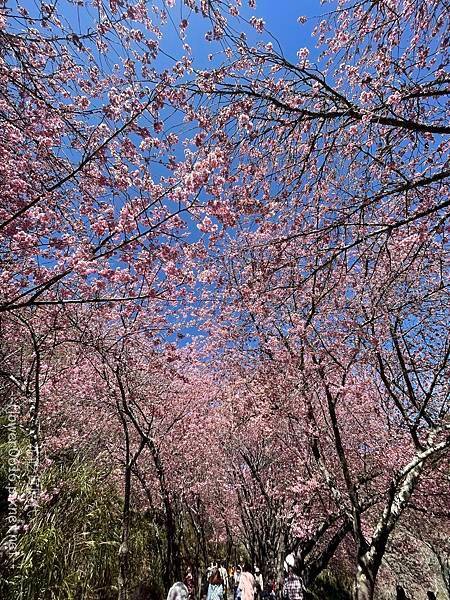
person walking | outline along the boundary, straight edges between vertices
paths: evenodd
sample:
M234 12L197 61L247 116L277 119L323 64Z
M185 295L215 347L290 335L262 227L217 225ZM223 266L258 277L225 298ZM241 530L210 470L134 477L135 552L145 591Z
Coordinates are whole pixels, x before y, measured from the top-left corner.
M231 588L231 583L234 578L235 567L234 567L231 563L228 568L228 578L230 586Z
M217 566L217 562L213 560L212 560L210 565L207 567L206 574L208 580Z
M264 600L275 600L276 596L277 584L275 575L273 573L269 573L266 584L264 588L263 595Z
M401 585L397 584L396 589L396 600L408 600L406 593L404 589Z
M223 584L224 590L224 597L226 600L228 591L229 586L228 573L226 567L226 563L227 562L223 561L219 564L219 572L221 576Z
M283 600L303 600L303 596L302 583L300 578L294 571L294 567L288 564L288 573L285 579L283 587Z
M193 599L194 597L195 589L194 578L192 572L192 570L190 566L188 566L184 580L184 582L188 590L188 594L189 600Z
M208 587L207 600L224 600L224 586L222 578L220 572L219 567L216 566L210 576L208 582Z
M238 588L240 591L240 600L254 600L255 586L255 579L251 571L251 567L248 563L244 565L240 578Z
M240 599L240 595L239 584L242 571L241 565L239 564L235 567L234 572L234 600L238 600Z
M255 566L254 573L255 583L256 589L255 598L259 598L257 599L259 600L262 598L262 594L264 587L262 574L258 566Z
M168 592L167 600L188 600L188 590L186 586L183 582L175 582Z

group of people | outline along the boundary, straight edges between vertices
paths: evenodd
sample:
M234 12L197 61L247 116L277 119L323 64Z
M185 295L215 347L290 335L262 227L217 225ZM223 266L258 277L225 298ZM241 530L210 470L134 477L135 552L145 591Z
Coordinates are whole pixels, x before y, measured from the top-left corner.
M280 587L275 576L269 574L265 582L258 566L251 567L250 563L243 563L227 568L225 562L212 561L206 572L206 585L202 598L208 600L229 600L231 596L235 600L274 600L280 597L284 600L304 600L302 581L295 569L295 556L291 554L286 557L284 564L285 577ZM184 581L175 583L169 591L168 600L195 600L195 590L194 580L191 569L188 568ZM409 600L402 585L396 585L396 600ZM437 600L434 592L428 590L427 595L428 600Z
M264 587L263 582L262 575L258 567L252 568L248 563L231 566L227 569L225 563L220 564L216 562L212 562L207 572L207 580L208 584L206 600L224 600L228 598L228 593L232 592L234 600L255 600L262 599Z
M258 566L253 567L248 563L241 563L235 566L230 566L228 571L225 563L212 562L207 571L207 587L206 600L227 600L232 593L233 600L274 600L278 597L280 592L284 600L303 600L303 587L300 577L295 573L293 555L289 555L285 563L285 571L286 575L280 590L278 584L276 576L269 574L265 582Z
M301 581L294 571L294 562L289 555L284 564L286 575L281 590L275 575L268 575L265 582L258 566L251 567L250 563L243 563L227 568L225 562L212 561L206 572L206 586L202 598L209 600L229 600L230 596L235 600L274 600L280 597L280 590L283 600L303 600L303 590ZM191 569L188 569L184 581L175 583L169 591L167 600L194 600L194 580Z
M303 588L301 579L295 572L295 555L289 555L284 562L285 577L281 587L275 575L268 574L265 582L258 566L252 567L248 562L246 563L241 560L239 564L227 567L226 562L212 561L206 572L206 583L202 597L208 600L227 600L231 597L235 600L274 600L281 596L285 600L303 600ZM191 569L188 568L184 581L175 583L169 591L168 600L194 600L194 580Z

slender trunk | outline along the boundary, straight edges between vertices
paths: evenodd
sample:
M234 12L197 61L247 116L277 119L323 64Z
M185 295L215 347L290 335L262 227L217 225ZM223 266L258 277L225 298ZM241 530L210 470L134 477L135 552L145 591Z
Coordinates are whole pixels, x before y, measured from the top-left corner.
M129 544L130 518L131 485L132 465L130 459L130 440L129 436L128 425L122 410L118 407L124 433L125 443L125 459L124 482L124 498L122 518L122 525L121 542L118 553L118 564L119 568L118 581L118 600L127 600L128 596L128 565L129 559L128 555L129 551L128 542Z
M286 535L281 535L278 551L277 559L276 572L275 570L277 581L278 587L281 587L281 583L283 579L284 573L284 561L287 549L287 544Z
M404 510L407 506L423 470L425 461L434 455L435 456L450 446L450 438L446 438L434 446L430 446L416 455L411 462L402 469L391 482L388 500L376 528L368 549L359 555L354 587L354 600L372 600L374 592L376 577L384 555L389 538Z
M197 595L196 593L197 600L201 600L202 596L203 579L203 575L201 569L199 569L197 575L197 590L196 588Z
M146 444L148 432L143 435L141 430L138 426L135 418L128 404L126 392L122 379L119 367L116 367L114 371L120 392L121 406L117 400L117 409L123 429L125 444L124 497L121 543L118 554L119 569L118 582L118 600L127 600L129 595L129 545L130 523L130 513L132 478L132 474L140 455ZM141 435L140 445L132 455L129 427L127 416L131 421Z
M167 557L165 575L165 584L169 587L175 580L179 580L181 576L180 567L180 557L179 546L177 538L177 528L171 502L167 492L164 492L164 502L166 521L167 549Z
M336 550L345 537L351 530L351 522L346 519L342 525L338 528L331 538L320 551L320 553L314 558L305 560L306 556L300 553L300 559L303 570L302 574L303 582L307 588L312 584L319 575L328 565L330 561L335 554ZM316 543L320 540L320 535L309 549L310 552Z
M128 597L128 582L129 560L129 542L130 520L130 507L131 485L131 470L127 464L125 471L124 502L122 521L122 530L121 543L118 554L119 564L118 589L118 600L126 600Z
M354 600L373 600L374 593L376 574L363 560L357 562L358 563L355 581L354 594Z
M174 515L170 495L166 485L164 466L157 447L152 439L148 439L147 444L151 452L158 478L164 507L167 546L166 563L163 575L164 585L169 588L174 579L179 579L181 574L180 571L180 556L179 547L177 539L177 526Z

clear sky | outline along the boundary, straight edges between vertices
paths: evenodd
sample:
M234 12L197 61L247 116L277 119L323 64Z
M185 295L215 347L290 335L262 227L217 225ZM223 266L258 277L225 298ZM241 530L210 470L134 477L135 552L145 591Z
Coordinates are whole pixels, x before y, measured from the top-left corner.
M320 0L257 0L257 7L254 12L265 20L267 28L279 42L287 58L295 61L297 49L305 46L309 48L313 57L315 43L311 36L312 31L317 23L323 16L325 7L320 5ZM306 24L300 25L296 20L301 16L305 16L309 18Z

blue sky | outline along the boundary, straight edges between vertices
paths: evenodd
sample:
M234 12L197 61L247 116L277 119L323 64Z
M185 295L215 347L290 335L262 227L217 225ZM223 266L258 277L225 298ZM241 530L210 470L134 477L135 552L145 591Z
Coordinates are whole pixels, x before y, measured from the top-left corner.
M317 23L317 19L321 17L325 11L319 0L304 0L303 2L298 0L259 0L257 3L257 8L255 12L265 20L267 28L279 42L287 58L295 60L297 50L301 47L307 46L314 56L314 41L311 37L312 30ZM300 15L308 17L307 23L303 25L297 24L297 19Z
M315 43L311 36L312 30L317 23L329 8L321 5L320 0L307 0L303 3L296 0L257 0L256 9L252 10L246 6L242 6L241 15L248 20L253 16L261 17L266 22L266 31L261 35L256 33L248 40L252 42L264 39L270 40L269 32L278 40L284 53L288 59L295 61L297 50L305 46L310 49L312 58L317 54L314 50ZM209 52L213 52L214 45L206 43L204 39L204 33L209 27L208 22L200 17L193 16L190 20L187 35L195 59L202 62ZM173 27L169 25L165 32L166 36L162 46L170 51L170 45L173 49L179 44ZM171 15L176 25L186 14L186 8L179 5L171 10ZM301 25L297 22L298 16L305 16L309 19L306 24ZM251 28L247 26L246 33L250 36L252 32ZM201 65L206 67L208 63ZM242 2L246 5L246 0Z

